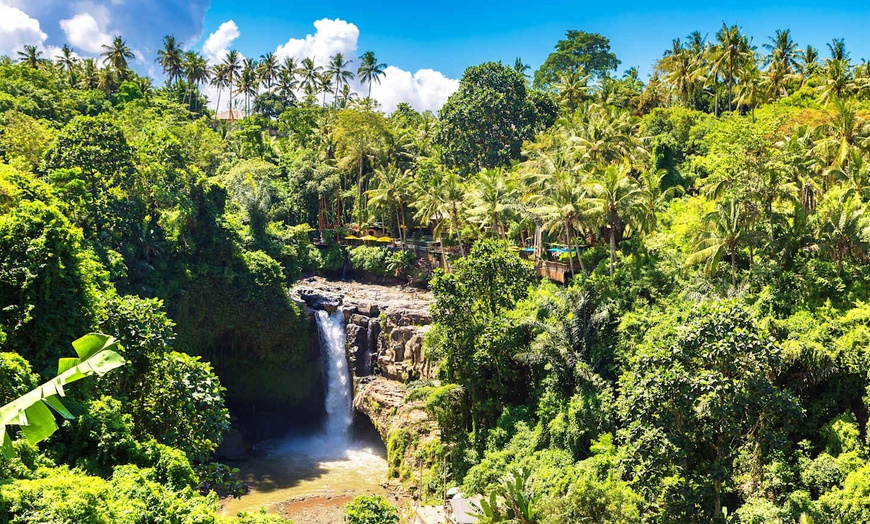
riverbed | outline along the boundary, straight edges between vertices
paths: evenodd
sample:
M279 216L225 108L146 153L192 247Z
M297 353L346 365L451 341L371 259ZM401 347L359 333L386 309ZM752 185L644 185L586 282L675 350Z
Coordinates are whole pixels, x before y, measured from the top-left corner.
M222 506L223 515L234 515L241 511L255 512L262 508L271 513L282 513L279 506L286 501L319 498L341 499L362 494L385 493L384 483L387 476L387 466L383 444L378 442L356 441L336 441L319 435L268 441L257 446L254 457L247 461L231 464L240 469L240 478L252 488L248 494L238 499L227 499Z

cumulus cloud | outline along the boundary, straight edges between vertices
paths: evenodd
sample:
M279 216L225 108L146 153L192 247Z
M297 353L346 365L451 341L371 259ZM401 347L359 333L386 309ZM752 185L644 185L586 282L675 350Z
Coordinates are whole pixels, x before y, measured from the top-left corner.
M382 106L387 113L393 111L400 102L406 102L419 111L438 111L450 95L458 89L459 84L458 80L447 78L440 72L430 69L422 69L413 74L394 66L388 66L385 70L380 84L374 83L371 91L372 95Z
M118 0L0 0L0 31L13 20L8 13L9 8L16 8L27 13L31 19L37 20L41 31L47 35L41 40L47 50L68 43L84 56L94 56L102 51L100 46L106 42L106 36L121 35L137 56L137 60L131 63L131 67L140 72L146 72L161 45L162 36L172 34L181 42L192 44L201 39L205 14L211 0L158 0L140 1ZM5 37L0 37L1 44Z
M102 52L102 46L111 44L112 37L101 29L100 25L96 19L90 13L80 13L69 19L60 20L59 24L63 31L69 44L87 53L94 54L98 54Z
M458 81L446 77L439 72L429 69L422 69L414 73L403 70L395 66L388 66L380 84L374 83L371 91L372 97L378 101L385 112L392 112L400 102L407 102L420 111L430 110L437 111L451 94L458 88ZM351 68L358 64L357 51L360 32L356 25L340 19L322 19L314 22L315 33L307 35L303 38L292 38L276 49L275 53L278 58L292 57L298 61L310 56L318 65L325 65L330 57L339 52L355 62ZM352 86L361 97L367 95L368 87L357 84Z
M298 60L308 57L312 58L317 65L325 65L330 57L340 52L350 58L355 58L360 31L356 25L339 19L324 19L314 21L315 35L308 34L302 39L292 38L278 47L275 53L278 58L292 57Z
M49 35L41 30L39 21L18 8L0 1L0 53L15 57L18 51L21 51L24 45L34 45L41 48Z
M240 36L240 32L237 26L233 20L230 20L221 24L217 30L209 35L202 47L203 56L211 63L219 62L227 54L231 43Z

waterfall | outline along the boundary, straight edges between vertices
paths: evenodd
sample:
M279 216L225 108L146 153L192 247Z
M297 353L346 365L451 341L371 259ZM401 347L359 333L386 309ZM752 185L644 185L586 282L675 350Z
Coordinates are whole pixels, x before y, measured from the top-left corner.
M353 418L352 396L350 382L350 377L345 350L346 336L346 330L343 312L338 310L330 314L322 310L316 310L316 320L320 335L321 347L326 367L327 389L325 404L326 413L325 430L327 438L348 441Z

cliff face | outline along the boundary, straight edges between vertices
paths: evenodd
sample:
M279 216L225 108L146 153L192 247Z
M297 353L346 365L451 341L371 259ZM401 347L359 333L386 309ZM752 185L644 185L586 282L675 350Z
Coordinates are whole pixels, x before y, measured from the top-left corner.
M431 320L429 309L432 299L431 294L422 290L348 282L336 282L318 278L301 280L294 289L296 298L310 308L332 311L341 306L347 320L347 354L349 364L356 378L371 376L380 376L400 382L433 378L434 371L423 356L423 339L430 326Z
M406 482L414 480L423 466L429 469L440 446L440 435L437 425L426 411L422 401L407 402L406 383L413 380L431 380L436 372L423 355L423 339L431 324L429 309L433 297L428 292L415 289L349 282L330 281L320 278L301 280L293 290L294 299L309 309L333 311L341 307L347 322L347 338L346 349L349 368L354 372L354 408L371 420L387 447L390 477Z

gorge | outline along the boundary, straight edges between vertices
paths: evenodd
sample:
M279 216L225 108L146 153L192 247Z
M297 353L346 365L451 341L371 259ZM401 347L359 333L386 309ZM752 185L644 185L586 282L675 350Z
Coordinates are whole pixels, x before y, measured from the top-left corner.
M287 501L326 499L343 501L348 497L363 493L385 493L389 478L407 479L418 463L410 449L389 449L384 443L395 442L397 434L419 433L428 438L437 437L437 431L420 405L405 404L405 382L429 377L430 370L422 354L422 341L431 320L428 311L432 295L421 290L352 282L331 281L319 278L308 278L297 284L290 292L305 312L320 350L323 388L323 415L319 425L303 421L285 437L266 440L255 445L250 460L234 463L252 491L239 499L224 501L223 513L229 515L242 511L256 511L262 507L271 512L286 512ZM396 455L393 460L398 467L388 466L389 453Z

